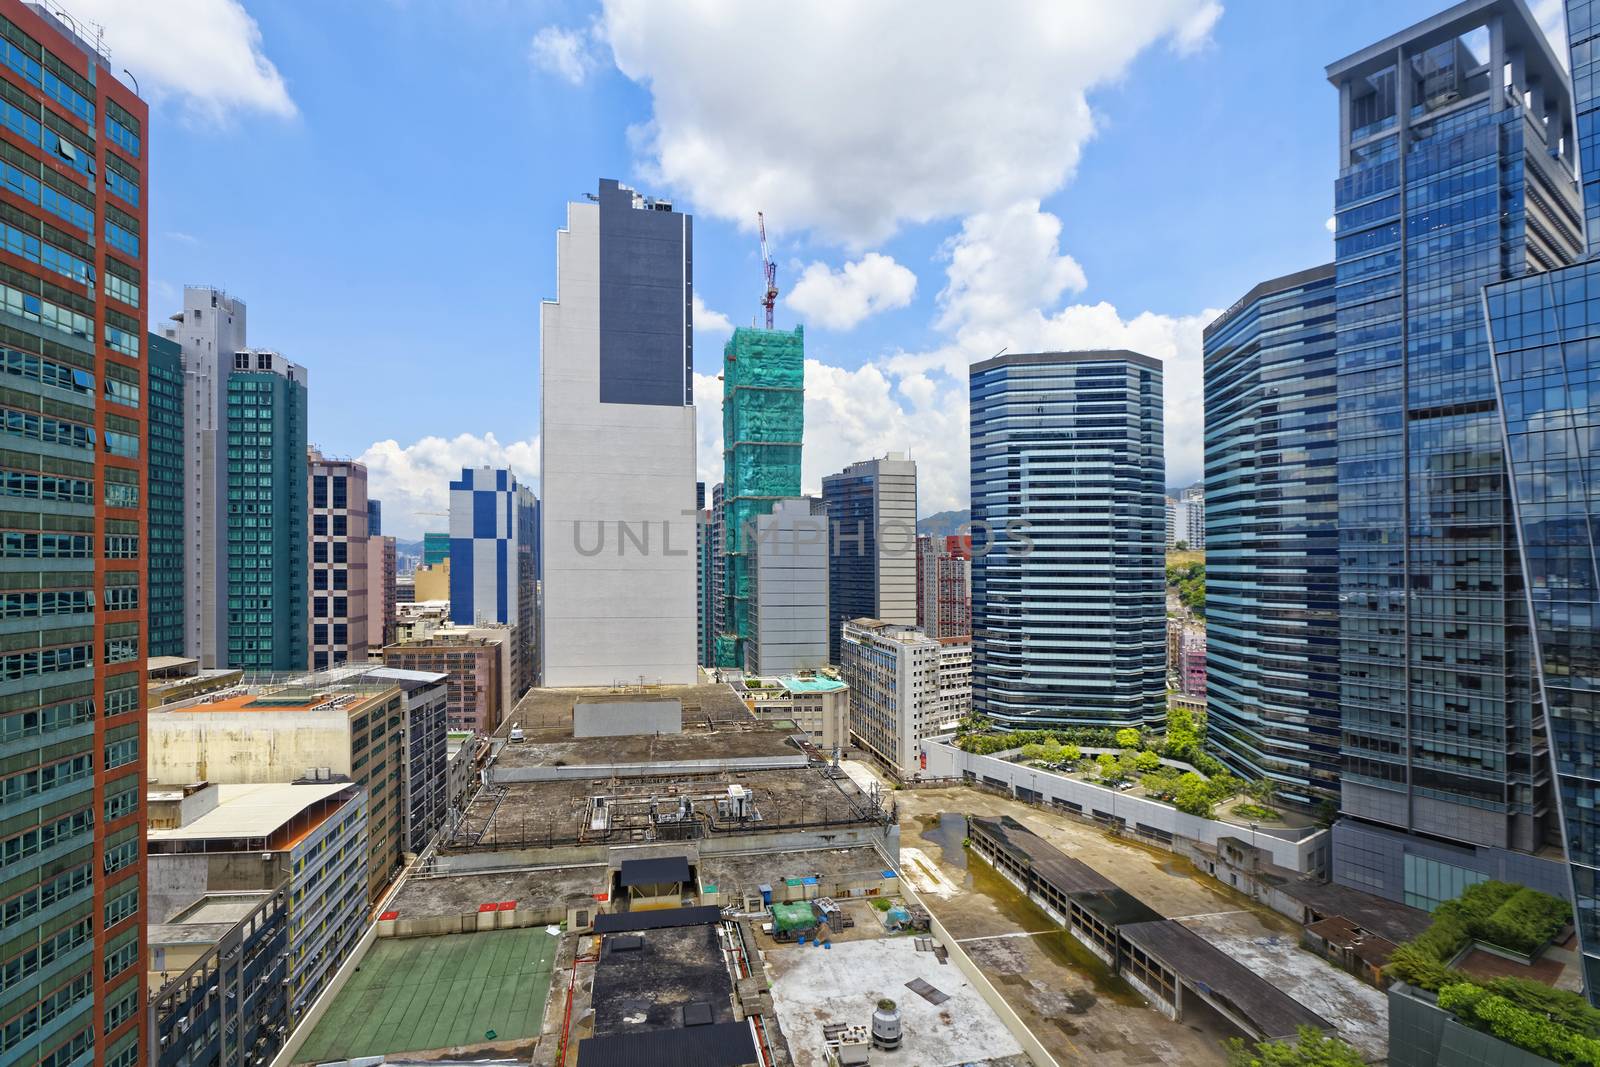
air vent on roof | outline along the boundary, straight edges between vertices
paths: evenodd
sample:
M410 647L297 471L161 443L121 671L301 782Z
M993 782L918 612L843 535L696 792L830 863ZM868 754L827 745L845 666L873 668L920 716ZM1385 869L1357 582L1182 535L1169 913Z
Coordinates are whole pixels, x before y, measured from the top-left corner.
M641 936L635 935L623 935L611 938L608 943L611 952L628 951L637 951L642 948L643 940Z
M683 1006L684 1018L683 1023L685 1027L708 1025L712 1023L714 1018L711 1005L703 1002L695 1002Z

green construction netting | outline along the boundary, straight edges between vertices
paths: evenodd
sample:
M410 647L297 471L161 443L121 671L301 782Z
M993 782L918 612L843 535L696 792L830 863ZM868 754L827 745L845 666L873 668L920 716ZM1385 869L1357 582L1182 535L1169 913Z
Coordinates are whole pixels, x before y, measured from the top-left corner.
M799 496L804 409L803 403L804 359L803 329L776 331L740 327L724 347L724 551L726 556L725 605L729 643L724 649L719 635L718 665L742 667L742 643L749 635L748 623L749 562L746 553L749 533L757 517L770 513L774 499Z
M772 903L771 908L773 919L774 932L786 932L794 933L811 930L818 924L812 907L809 903L797 902L795 903Z
M737 636L731 633L715 634L713 652L716 667L742 669L744 665L741 644Z

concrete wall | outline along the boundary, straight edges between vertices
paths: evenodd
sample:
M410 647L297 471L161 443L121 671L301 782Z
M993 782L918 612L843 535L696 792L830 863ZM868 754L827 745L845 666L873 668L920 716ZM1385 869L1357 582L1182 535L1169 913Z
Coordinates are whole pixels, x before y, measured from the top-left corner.
M1124 820L1131 831L1140 823L1167 834L1214 846L1223 837L1251 836L1247 828L1185 814L1165 804L1008 762L1002 758L966 753L945 742L932 740L921 743L927 755L927 777L959 777L971 773L980 783L988 779L999 782L1015 794L1017 786L1039 792L1045 805L1058 800L1079 804L1086 816L1098 809ZM1316 830L1296 840L1287 840L1259 830L1253 835L1254 843L1270 854L1273 864L1303 873L1317 868L1316 854L1327 847L1328 831Z
M574 738L609 736L677 734L682 732L682 701L674 699L656 700L627 700L580 702L574 706Z
M741 758L674 761L667 763L590 764L579 766L552 766L506 767L496 762L490 769L491 783L496 784L560 780L647 777L666 775L706 774L752 770L803 768L808 765L808 757L802 754L791 756L750 757Z
M569 204L567 228L557 234L558 298L541 307L541 543L543 555L543 613L539 629L544 686L609 685L625 679L689 685L696 682L696 424L693 404L601 403L600 358L601 317L600 205ZM623 539L619 523L635 536L650 538L647 549Z
M303 776L308 768L328 767L333 774L352 774L349 718L345 711L336 709L329 713L300 711L268 712L208 712L194 710L151 714L147 730L147 777L163 782L208 781L233 784L285 782Z

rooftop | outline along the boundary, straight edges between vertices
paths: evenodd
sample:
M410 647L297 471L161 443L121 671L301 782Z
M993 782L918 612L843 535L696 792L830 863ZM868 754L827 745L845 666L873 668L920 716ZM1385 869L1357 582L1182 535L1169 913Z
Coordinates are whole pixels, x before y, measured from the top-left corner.
M678 686L666 685L577 688L533 688L520 698L499 732L504 735L513 721L523 726L532 742L539 731L552 730L568 738L572 737L575 705L580 702L595 702L677 700L682 704L684 728L736 722L751 722L753 717L733 689L724 684Z
M214 944L240 921L246 917L264 900L272 895L270 891L251 891L208 893L162 922L151 922L147 929L147 943L153 945L196 944Z
M315 1063L450 1048L458 1056L476 1046L527 1054L541 1030L558 940L541 927L417 938L378 938L342 990L332 996L326 1013L307 1037L297 1057L298 1062Z
M444 851L477 851L572 844L628 843L638 834L653 833L666 844L665 821L652 818L652 811L677 813L681 800L690 801L693 816L683 827L685 837L755 834L802 826L879 824L888 814L883 806L864 794L849 778L831 778L821 768L799 767L770 770L733 770L675 775L666 770L648 779L616 778L607 775L497 784L479 792L470 805L455 838L442 846ZM737 821L719 816L715 802L737 783L750 791L754 817ZM605 815L597 824L594 797L606 797Z
M873 940L835 941L826 949L794 945L780 946L765 953L775 1012L797 1067L823 1067L827 1063L823 1027L830 1024L868 1025L879 998L893 999L903 1015L903 1039L899 1053L874 1055L874 1061L907 1064L1026 1064L1030 1062L1003 1023L957 967L941 963L932 951L918 951L915 938L886 938ZM907 986L919 979L949 998L936 1005Z
M607 890L608 870L604 863L538 869L408 878L388 907L404 919L444 917L476 913L482 904L515 900L521 907L558 903L571 904L592 903L594 894Z
M1311 910L1313 919L1342 917L1367 930L1397 944L1410 940L1428 929L1433 919L1429 913L1358 890L1333 883L1321 883L1313 879L1306 878L1291 881L1279 887L1286 894Z
M793 693L810 693L833 692L847 689L846 684L840 680L823 676L802 677L787 675L778 679L783 688Z
M150 830L148 836L150 842L244 838L269 838L287 827L318 802L336 797L339 792L358 788L347 782L296 784L218 784L218 805L182 827Z
M1120 926L1120 934L1146 952L1158 958L1187 981L1203 983L1211 996L1228 1004L1268 1038L1294 1037L1299 1026L1309 1026L1322 1031L1333 1031L1332 1024L1244 966L1199 935L1175 920L1160 919Z
M732 1022L732 979L727 970L717 923L699 924L604 935L593 979L591 999L594 1012L594 1034L599 1035L681 1028L698 1013L708 1023ZM698 1008L701 1004L709 1010L709 1018Z
M1032 870L1063 894L1088 893L1118 890L1117 885L1086 864L1070 857L1007 814L996 818L972 816L968 821L969 827L980 831L1024 866Z
M817 849L798 851L743 853L704 853L700 858L700 879L705 888L716 887L725 902L742 895L754 895L761 884L777 885L789 879L814 877L823 883L847 881L858 875L864 878L881 877L886 865L881 855L871 846L839 849Z

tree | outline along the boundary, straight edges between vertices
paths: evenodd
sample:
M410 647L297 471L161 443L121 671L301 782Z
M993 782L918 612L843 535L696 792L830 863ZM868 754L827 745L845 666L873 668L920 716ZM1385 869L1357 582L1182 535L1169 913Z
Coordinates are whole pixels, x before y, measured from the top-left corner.
M1200 775L1193 772L1187 772L1178 778L1173 795L1173 804L1178 810L1204 818L1211 817L1213 802L1207 781Z
M1142 773L1154 772L1160 768L1161 764L1160 757L1154 752L1145 751L1137 754L1134 761L1136 770Z
M1140 747L1141 737L1139 730L1132 728L1123 728L1116 731L1114 738L1115 744L1118 748L1136 749Z
M1176 790L1179 776L1175 770L1164 767L1142 776L1140 783L1147 793L1159 798L1170 799Z
M1062 747L1060 755L1060 761L1066 763L1076 763L1082 759L1082 752L1078 745L1074 744L1067 744Z
M1278 785L1274 779L1264 777L1250 782L1246 787L1246 791L1256 802L1265 807L1271 807L1276 797Z
M1172 549L1179 552L1188 551L1190 546L1186 540L1176 540Z
M1251 1050L1240 1037L1229 1039L1225 1044L1229 1067L1363 1067L1364 1062L1357 1049L1341 1039L1308 1026L1301 1026L1294 1044L1278 1041L1259 1042Z
M1110 753L1103 753L1096 757L1096 761L1100 777L1108 780L1115 775L1117 766L1117 758Z

